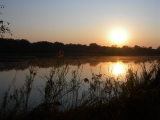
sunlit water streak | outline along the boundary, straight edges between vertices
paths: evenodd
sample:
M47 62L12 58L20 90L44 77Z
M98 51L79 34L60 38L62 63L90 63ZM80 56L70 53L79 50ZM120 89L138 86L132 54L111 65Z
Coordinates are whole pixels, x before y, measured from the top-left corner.
M124 63L118 62L114 64L112 69L112 73L117 76L125 73L126 72L125 69L125 65L122 64Z

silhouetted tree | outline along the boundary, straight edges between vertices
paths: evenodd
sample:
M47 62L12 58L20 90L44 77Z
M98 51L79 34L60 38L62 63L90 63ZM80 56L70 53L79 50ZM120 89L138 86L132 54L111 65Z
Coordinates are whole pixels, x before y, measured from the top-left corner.
M0 20L0 37L3 37L5 33L10 33L12 35L11 31L8 26L10 23L3 20ZM4 5L0 5L0 8L4 8Z
M93 47L98 47L97 43L90 43L90 45L88 46Z
M151 46L147 48L151 50L153 48Z
M115 45L110 46L113 48L117 48L119 47L115 44Z
M90 43L89 48L89 50L91 54L94 54L97 53L95 54L100 53L102 52L101 46L97 45L99 44L94 43Z
M156 50L157 54L159 54L160 56L160 46L159 47L158 46Z
M136 46L135 44L134 49L140 49L141 47L137 45Z
M50 42L44 41L39 41L41 42L32 43L31 47L32 51L32 53L45 53L48 52L46 53L52 52L53 49L52 48L54 44Z
M60 42L54 42L53 45L53 51L51 52L55 53L59 52L57 51L63 50L64 44Z
M125 45L121 48L131 48L129 46Z
M130 47L126 45L121 48L119 47L112 46L110 47L106 46L102 46L95 44L97 43L91 43L88 47L87 45L75 44L69 43L71 44L64 44L60 42L56 42L52 43L52 42L43 41L32 43L31 43L27 40L23 39L19 40L9 39L0 38L0 53L3 54L10 54L15 53L12 55L16 54L20 54L25 55L25 54L34 55L56 55L60 50L65 52L65 56L68 55L105 55L110 56L117 55L115 56L126 55L160 55L160 47L156 48L158 49L154 49L151 47L141 47L137 45L133 46L135 47Z
M156 48L158 49L156 50L160 50L160 46Z

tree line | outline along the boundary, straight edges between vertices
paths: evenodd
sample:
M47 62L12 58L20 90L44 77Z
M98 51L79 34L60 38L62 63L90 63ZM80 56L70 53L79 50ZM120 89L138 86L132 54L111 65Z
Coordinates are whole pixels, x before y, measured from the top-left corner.
M9 55L7 54L13 55L17 54L22 55L56 55L60 50L63 51L64 51L65 56L76 55L97 55L112 56L139 55L160 55L160 45L157 49L153 49L152 47L143 47L136 45L133 47L128 46L126 45L120 48L115 45L110 46L101 46L96 43L90 43L89 45L75 44L69 43L71 44L66 44L59 42L53 42L55 43L45 41L41 41L32 43L25 39L15 39L17 40L12 39L8 39L0 38L0 54L3 55Z

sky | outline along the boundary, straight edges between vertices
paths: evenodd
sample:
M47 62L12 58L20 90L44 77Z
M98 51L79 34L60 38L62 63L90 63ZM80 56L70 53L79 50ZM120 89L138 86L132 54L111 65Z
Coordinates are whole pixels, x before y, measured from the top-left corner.
M26 39L31 42L45 41L52 42L61 42L65 44L71 44L69 43L78 44L84 44L88 45L91 43L96 43L102 46L110 46L116 44L119 46L127 45L132 47L136 45L148 47L152 46L153 48L157 48L160 44L160 0L0 0L1 4L5 6L5 8L1 9L0 19L11 23L9 26L12 31L13 35L5 34L5 38L22 39ZM109 39L109 35L117 28L125 30L128 36L129 36L126 41L120 44L116 43Z

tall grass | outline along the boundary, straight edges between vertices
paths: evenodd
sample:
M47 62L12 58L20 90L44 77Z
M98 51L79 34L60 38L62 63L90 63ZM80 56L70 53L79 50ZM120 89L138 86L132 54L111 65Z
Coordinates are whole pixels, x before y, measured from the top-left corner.
M16 79L14 78L11 85L9 85L8 90L4 92L3 96L3 100L2 100L0 112L1 116L0 117L4 119L8 119L11 118L20 113L23 111L24 112L28 111L28 102L32 88L34 79L36 75L37 69L36 67L30 66L29 69L29 75L26 75L26 78L24 83L21 87L17 88L16 87L15 85Z
M58 65L53 67L48 75L44 75L42 78L44 79L45 83L39 91L41 94L41 103L29 110L28 102L33 85L37 70L34 66L30 66L29 73L26 77L25 83L19 88L13 88L13 91L11 91L14 82L10 85L8 89L3 95L3 100L1 104L0 115L0 119L38 119L48 120L53 119L93 119L126 120L149 119L160 119L160 114L159 116L160 108L160 64L154 64L148 71L145 66L146 65L142 65L142 72L139 76L137 72L132 70L134 69L129 68L123 81L119 81L115 78L109 76L104 80L101 79L102 75L100 72L98 75L92 72L92 79L85 78L81 78L81 75L84 68L82 66L78 65L76 70L72 71L72 77L69 79L66 77L69 72L69 65L67 64L60 65L58 62ZM87 83L88 89L82 90Z

